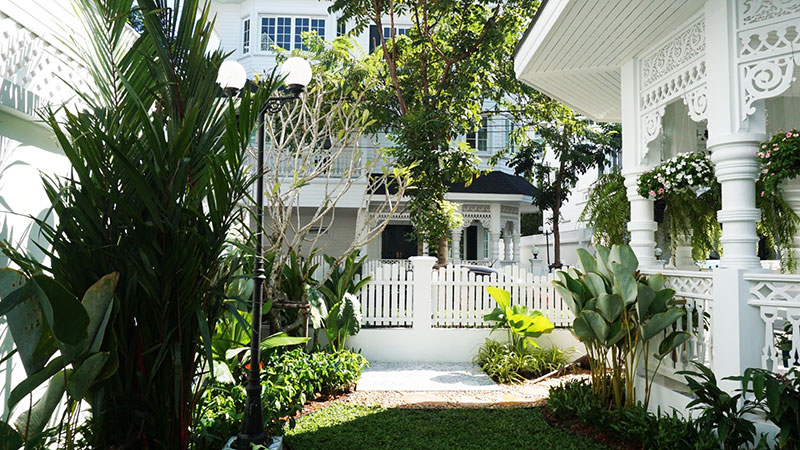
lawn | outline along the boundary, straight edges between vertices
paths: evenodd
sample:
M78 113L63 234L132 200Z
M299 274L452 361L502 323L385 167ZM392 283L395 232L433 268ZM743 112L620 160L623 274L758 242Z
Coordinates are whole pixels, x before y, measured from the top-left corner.
M512 448L527 449L575 449L587 450L607 448L589 439L550 426L543 417L539 408L465 409L387 409L379 406L367 407L335 402L326 408L298 419L297 426L286 434L285 442L290 450L319 449L504 449Z

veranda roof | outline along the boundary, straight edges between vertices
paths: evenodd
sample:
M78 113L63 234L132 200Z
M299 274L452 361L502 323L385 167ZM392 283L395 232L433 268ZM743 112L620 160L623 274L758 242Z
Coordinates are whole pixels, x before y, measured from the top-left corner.
M529 28L518 45L514 55L515 70L517 78L595 120L617 122L621 120L621 84L620 68L627 61L666 38L681 24L699 12L705 2L698 0L543 0Z

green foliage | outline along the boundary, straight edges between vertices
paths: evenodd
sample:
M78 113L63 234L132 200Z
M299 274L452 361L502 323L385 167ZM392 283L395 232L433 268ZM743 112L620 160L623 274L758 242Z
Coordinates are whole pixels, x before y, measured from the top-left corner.
M433 450L472 449L585 450L601 449L605 447L589 438L575 435L569 431L549 425L538 408L405 409L362 406L340 402L335 402L325 408L300 418L293 430L286 432L285 444L295 450L331 448L344 450L355 449L429 449Z
M487 339L479 349L478 353L472 361L476 364L494 380L504 384L521 382L527 379L532 379L563 367L568 361L568 353L554 346L546 349L525 347L521 350L514 346Z
M751 392L758 408L764 411L767 419L779 428L778 439L778 449L795 449L800 448L800 372L794 367L787 373L782 375L762 369L748 368L741 377L732 377L731 379L741 381L742 385L741 392Z
M446 261L447 226L456 219L444 198L449 183L469 183L478 173L478 159L473 148L452 141L453 137L467 134L480 126L484 101L488 99L500 100L504 94L500 79L513 79L509 62L518 39L538 6L522 0L487 1L481 0L431 2L418 0L406 2L359 0L336 0L330 9L359 32L374 24L379 31L388 28L391 34L387 40L383 38L370 58L377 63L367 107L375 120L373 132L386 132L395 146L390 150L396 165L410 168L415 188L408 191L412 222L421 241L437 244L440 262ZM393 24L401 18L412 23L407 36L396 36Z
M591 186L587 203L578 220L587 221L587 226L593 229L593 244L608 246L626 244L630 239L627 229L627 225L630 220L630 203L628 199L623 177L620 172L612 172L612 173L600 175L597 180Z
M90 38L85 49L75 41L75 53L84 56L93 92L78 92L80 109L52 108L43 113L44 122L51 128L72 169L69 178L45 179L45 189L59 222L53 226L39 220L48 259L46 266L15 252L11 258L26 271L50 273L55 281L73 295L86 291L101 275L120 272L114 310L101 350L108 352L108 372L90 392L94 446L188 448L191 419L198 394L194 382L211 355L210 338L223 307L225 286L234 274L221 262L228 230L239 218L251 179L244 158L262 106L279 83L271 77L263 77L258 90L244 90L236 101L222 97L215 80L224 55L218 51L208 52L212 23L207 10L196 0L177 1L168 8L162 0L137 0L142 13L143 31L139 36L128 36L125 28L133 0L81 0L76 9L83 15Z
M601 401L594 393L591 385L584 380L580 380L569 381L550 388L547 406L551 410L558 416L562 418L578 418L583 422L592 425L599 425L604 423L608 415L608 411Z
M762 193L756 197L756 205L761 211L761 219L757 225L758 233L766 238L768 245L780 256L782 272L797 272L797 262L792 248L794 237L798 232L800 224L800 218L783 196L783 190L767 191L764 178L760 178L756 184L756 192Z
M645 389L644 403L647 407L652 383L663 359L689 339L689 333L674 329L674 324L684 315L684 311L673 298L674 290L664 288L664 277L656 274L648 279L638 272L638 260L629 246L615 246L611 248L596 246L596 258L583 249L578 250L579 269L556 272L560 280L552 282L574 315L573 333L586 347L591 369L593 391L603 403L629 407L635 404L635 380L641 360L644 359ZM655 336L663 336L654 353L650 353ZM659 362L651 375L649 368L651 357Z
M319 265L312 262L317 251L312 251L308 257L298 256L294 249L289 251L288 263L283 266L282 275L280 279L281 289L286 296L287 301L295 303L304 303L307 286L314 282L311 277Z
M319 395L334 395L354 389L363 370L369 365L364 357L357 353L341 351L335 353L319 352L310 354L301 349L285 351L274 351L267 357L261 380L265 425L269 434L281 435L286 424L291 429L295 422L294 417L306 402L314 399ZM193 437L198 449L217 449L240 430L246 398L245 387L232 383L216 382L202 394L198 414L193 427Z
M321 287L307 290L307 300L311 308L310 316L315 330L324 329L331 349L335 351L344 349L346 338L355 335L360 331L361 321L361 305L356 295L369 281L372 277L365 277L357 282L355 278L366 257L358 258L358 250L346 257L341 265L336 266L336 259L326 255L325 260L331 267L331 274Z
M697 409L700 413L696 420L698 426L705 429L715 429L719 440L725 450L751 448L756 438L756 427L746 416L756 411L757 404L742 397L742 393L731 395L719 387L713 372L708 368L698 363L694 363L698 371L682 371L677 373L685 376L687 384L694 398L687 407Z
M575 418L586 424L596 426L605 431L610 432L625 442L641 443L642 448L649 449L659 448L681 450L719 450L719 443L710 429L705 429L690 418L681 418L675 411L672 415L652 414L640 403L627 408L607 409L593 393L590 385L584 380L576 380L563 383L558 386L551 387L547 406L559 417L565 419Z
M114 294L119 278L118 272L106 275L89 287L80 301L56 281L44 275L27 276L21 272L6 268L0 270L0 309L5 316L18 354L28 377L12 389L8 395L7 404L10 411L42 384L47 383L44 393L27 411L20 414L14 424L14 429L0 421L0 428L9 441L24 441L28 447L37 442L44 441L51 433L45 428L66 393L68 405L64 427L68 434L73 430L73 421L77 419L75 405L90 398L99 384L113 372L116 362L112 357L113 337L107 339L108 324L115 308Z
M509 332L509 339L518 354L524 354L528 344L535 348L539 347L533 339L550 332L554 329L553 323L538 311L530 310L525 305L511 305L510 292L496 287L490 287L486 289L499 306L483 317L487 321L497 322L491 331L501 328L507 328Z

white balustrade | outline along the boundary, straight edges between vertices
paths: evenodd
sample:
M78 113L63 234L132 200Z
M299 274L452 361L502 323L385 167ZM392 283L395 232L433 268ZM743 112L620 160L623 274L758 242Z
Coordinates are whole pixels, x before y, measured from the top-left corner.
M790 275L768 274L755 272L745 274L745 280L750 282L750 297L748 304L759 309L761 318L765 325L763 345L761 356L761 367L772 371L781 372L787 371L790 366L800 366L800 275ZM788 350L782 349L781 344L790 347Z
M684 317L675 324L674 329L680 331L687 331L690 336L688 341L675 350L673 354L664 358L659 373L683 381L683 377L674 373L683 370L695 370L691 362L697 362L709 367L712 363L713 351L713 342L711 329L712 323L711 319L713 302L713 275L709 272L686 271L676 270L663 270L661 271L642 271L647 275L661 273L665 278L665 287L675 290L675 299L682 302L682 306L686 313ZM657 345L660 341L657 337L654 345L650 346L651 353L656 353Z

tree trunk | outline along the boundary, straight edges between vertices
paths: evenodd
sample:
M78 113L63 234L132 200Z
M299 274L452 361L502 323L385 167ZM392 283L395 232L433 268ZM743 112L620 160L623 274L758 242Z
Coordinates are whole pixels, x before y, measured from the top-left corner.
M553 219L552 226L554 249L554 259L551 267L556 268L561 268L560 241L559 217L560 213L560 209L561 203L557 198L553 206Z
M446 265L448 261L448 238L446 234L440 237L438 242L437 251L438 264L442 265Z

